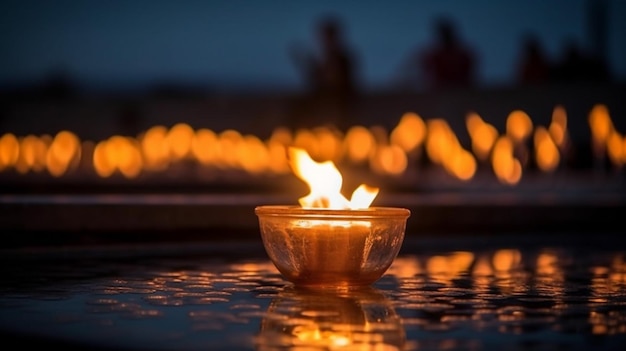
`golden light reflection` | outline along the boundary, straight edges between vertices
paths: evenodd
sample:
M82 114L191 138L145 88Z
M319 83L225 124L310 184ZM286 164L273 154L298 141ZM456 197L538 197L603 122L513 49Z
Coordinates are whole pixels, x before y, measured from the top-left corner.
M456 252L453 252L447 255L438 255L430 257L427 261L426 266L426 270L431 277L448 282L457 277L463 273L468 273L470 267L474 261L474 254L470 252L460 251Z
M536 269L536 273L535 282L537 291L541 294L550 297L554 302L556 306L560 308L564 307L565 302L563 300L565 292L565 274L562 260L557 253L549 250L544 250L538 254L535 265Z
M521 252L516 249L502 249L495 252L492 259L493 265L496 272L509 272L519 267L519 265L521 262Z
M480 277L487 277L492 276L494 272L491 263L489 259L486 255L480 255L476 260L476 261L473 267L472 274L472 275Z
M412 278L422 273L422 269L421 264L418 258L414 256L402 256L396 258L389 269L388 274L392 275L397 278L401 279L406 278Z
M591 326L592 333L598 335L604 335L621 334L626 333L626 321L621 314L617 311L606 310L602 308L597 308L607 299L623 293L626 286L626 261L623 254L617 254L610 258L609 264L592 267L593 276L591 280L591 287L593 299L589 300L589 314L588 321Z
M295 290L284 290L273 300L268 308L266 316L261 322L261 328L255 339L256 350L294 349L301 350L334 350L338 349L355 350L405 350L406 334L401 319L396 313L391 302L379 291L370 288L353 291L344 294L333 292L329 293Z

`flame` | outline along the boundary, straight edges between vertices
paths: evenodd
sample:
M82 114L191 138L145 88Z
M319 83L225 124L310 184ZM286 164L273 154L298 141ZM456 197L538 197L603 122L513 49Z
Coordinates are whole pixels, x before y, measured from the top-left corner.
M309 194L299 199L300 205L304 208L350 209L361 209L368 208L378 194L378 188L368 186L363 184L356 189L352 195L351 200L346 199L341 193L343 179L341 174L332 161L317 162L310 157L306 150L295 147L289 147L288 152L290 165L296 176L297 176L308 184L310 190Z

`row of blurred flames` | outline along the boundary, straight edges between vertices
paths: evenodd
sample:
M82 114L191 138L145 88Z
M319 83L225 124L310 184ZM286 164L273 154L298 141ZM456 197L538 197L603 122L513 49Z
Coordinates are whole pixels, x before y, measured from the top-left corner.
M355 125L343 133L331 127L291 130L284 127L275 128L268 139L264 140L254 135L241 133L233 129L216 132L207 128L194 129L186 123L179 123L169 127L157 125L134 137L115 135L97 142L81 139L71 131L63 130L54 135L38 135L17 136L9 132L0 137L0 172L13 170L20 174L46 171L56 178L75 172L89 172L103 178L119 175L131 179L139 177L142 173L162 172L180 163L194 163L205 168L218 170L237 169L253 174L267 173L282 174L290 172L286 150L290 145L304 148L317 161L331 160L338 164L366 165L375 173L383 175L400 175L418 164L417 160L425 155L430 162L443 168L451 175L461 180L471 180L476 173L479 164L489 165L500 182L508 184L518 183L526 166L531 162L541 171L552 172L558 168L570 144L567 126L567 114L564 106L556 105L549 126L534 125L528 114L521 110L514 110L507 116L505 131L501 132L476 113L469 113L464 120L471 145L464 147L447 121L440 118L424 119L414 112L406 112L390 131L380 126ZM598 103L590 110L588 120L595 154L608 158L618 168L626 163L626 138L615 128L607 107Z

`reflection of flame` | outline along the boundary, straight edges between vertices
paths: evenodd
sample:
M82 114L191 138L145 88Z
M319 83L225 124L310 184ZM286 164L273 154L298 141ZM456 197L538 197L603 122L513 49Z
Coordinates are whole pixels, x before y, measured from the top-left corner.
M261 329L256 338L256 349L261 350L292 349L305 350L333 350L338 349L361 350L400 350L406 347L406 335L400 318L396 313L391 302L380 292L374 289L358 290L346 292L319 292L304 290L287 289L280 292L279 296L273 300L268 308L266 317L261 321Z
M310 193L306 196L299 199L301 206L305 208L356 209L368 208L378 193L379 188L373 188L366 185L362 185L357 188L352 195L351 200L347 200L341 193L341 189L343 180L341 174L332 161L318 162L314 161L305 150L293 147L289 147L289 155L290 163L295 174L301 179L307 183L310 189Z
M519 250L513 249L503 249L496 251L493 257L493 266L497 272L509 272L516 268L520 264L521 260L521 254Z
M430 275L447 281L455 278L461 274L467 272L474 260L474 254L470 252L461 251L457 252L454 252L446 256L433 256L427 260L427 270Z

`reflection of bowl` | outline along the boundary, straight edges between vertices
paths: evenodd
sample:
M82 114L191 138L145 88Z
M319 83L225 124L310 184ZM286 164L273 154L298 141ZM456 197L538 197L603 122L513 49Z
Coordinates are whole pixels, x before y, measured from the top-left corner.
M256 340L257 350L296 349L310 349L321 350L338 348L380 350L394 349L399 350L404 349L406 335L400 318L396 313L391 302L379 291L369 286L356 289L350 289L341 294L335 291L289 288L280 292L279 296L272 301L261 323L261 328Z
M305 209L294 206L259 206L254 210L259 219L261 235L267 254L284 277L295 284L304 286L333 287L368 285L379 279L389 267L397 255L403 242L407 218L410 214L409 210L401 208L376 207L360 210Z

